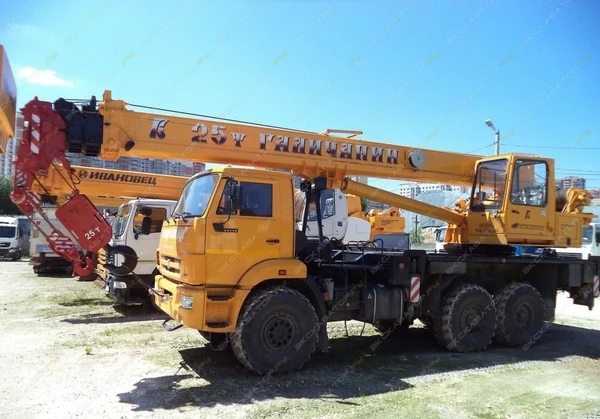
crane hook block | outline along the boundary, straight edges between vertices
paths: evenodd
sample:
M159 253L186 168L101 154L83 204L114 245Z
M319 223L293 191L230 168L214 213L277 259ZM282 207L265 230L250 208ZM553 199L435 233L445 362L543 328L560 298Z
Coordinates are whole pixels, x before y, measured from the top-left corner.
M95 253L111 240L112 234L112 229L109 223L95 207L91 201L84 195L75 194L60 207L56 211L56 217L75 238L85 251Z

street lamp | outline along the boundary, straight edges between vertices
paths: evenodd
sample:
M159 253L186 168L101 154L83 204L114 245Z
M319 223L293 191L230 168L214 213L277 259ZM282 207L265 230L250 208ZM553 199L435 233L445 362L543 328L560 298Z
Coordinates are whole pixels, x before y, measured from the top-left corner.
M500 133L499 129L496 128L493 123L490 119L485 120L485 124L493 130L494 130L495 134L495 143L494 141L495 147L495 154L498 155L500 154Z

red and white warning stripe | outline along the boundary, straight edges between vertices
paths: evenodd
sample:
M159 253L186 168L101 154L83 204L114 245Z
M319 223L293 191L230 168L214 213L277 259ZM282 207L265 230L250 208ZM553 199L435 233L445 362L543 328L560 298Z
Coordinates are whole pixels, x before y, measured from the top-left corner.
M593 285L593 295L594 297L598 297L600 293L600 275L596 275L594 276Z
M420 284L421 278L418 276L412 276L411 279L409 295L409 303L415 303L419 301L420 295Z
M32 152L39 155L40 138L40 134L39 130L41 121L39 116L35 114L32 114L32 119L33 123L31 127L31 131L30 146Z

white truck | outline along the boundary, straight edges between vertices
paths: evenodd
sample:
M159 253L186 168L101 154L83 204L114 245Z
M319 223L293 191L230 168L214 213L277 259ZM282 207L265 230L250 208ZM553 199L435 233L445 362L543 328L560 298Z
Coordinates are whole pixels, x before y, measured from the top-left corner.
M109 272L106 265L121 266L124 260L119 256L107 255L105 251L101 250L98 255L98 263L95 272L103 283L107 296L121 304L151 304L151 299L146 287L139 282L136 276L148 286L154 286L154 277L157 273L156 260L156 251L158 247L163 221L170 216L176 203L174 200L152 199L135 199L123 204L118 208L117 213L112 222L113 236L110 242L110 246L128 246L134 251L138 259L132 274L117 275Z
M439 228L435 230L435 238L436 236L435 245L435 252L438 253L442 253L445 251L444 249L446 230L447 232L447 226L444 226Z
M21 259L22 256L28 253L28 244L29 238L27 226L29 223L26 217L10 216L0 216L0 259L10 259L14 261Z
M589 225L584 227L582 233L582 246L579 248L559 248L555 249L559 256L572 257L585 260L589 260L589 256L600 256L600 218L595 218Z

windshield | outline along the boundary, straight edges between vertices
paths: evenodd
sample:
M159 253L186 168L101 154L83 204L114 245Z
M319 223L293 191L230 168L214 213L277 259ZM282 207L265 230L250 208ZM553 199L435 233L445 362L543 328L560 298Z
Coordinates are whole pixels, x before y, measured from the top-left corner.
M16 227L12 226L0 226L0 237L3 238L15 238L16 236Z
M112 223L113 231L113 236L116 238L121 237L125 232L127 222L127 218L129 214L130 210L130 205L126 204L119 207L117 214Z
M325 219L335 215L334 199L335 197L333 190L328 189L321 191L320 204L321 215L322 219ZM316 193L312 193L311 196L311 200L308 208L309 214L308 221L317 221L317 216Z
M441 228L438 233L437 240L437 242L444 242L445 240L445 239L447 228Z
M590 244L592 243L593 233L593 227L591 226L587 226L583 228L583 231L582 244Z
M490 209L500 209L502 204L503 194L506 188L506 173L508 161L504 159L501 160L489 161L479 164L472 193L470 209L473 211L484 211Z
M201 176L187 183L183 190L180 198L173 212L173 216L196 217L202 217L205 213L219 177L219 174L210 174Z

